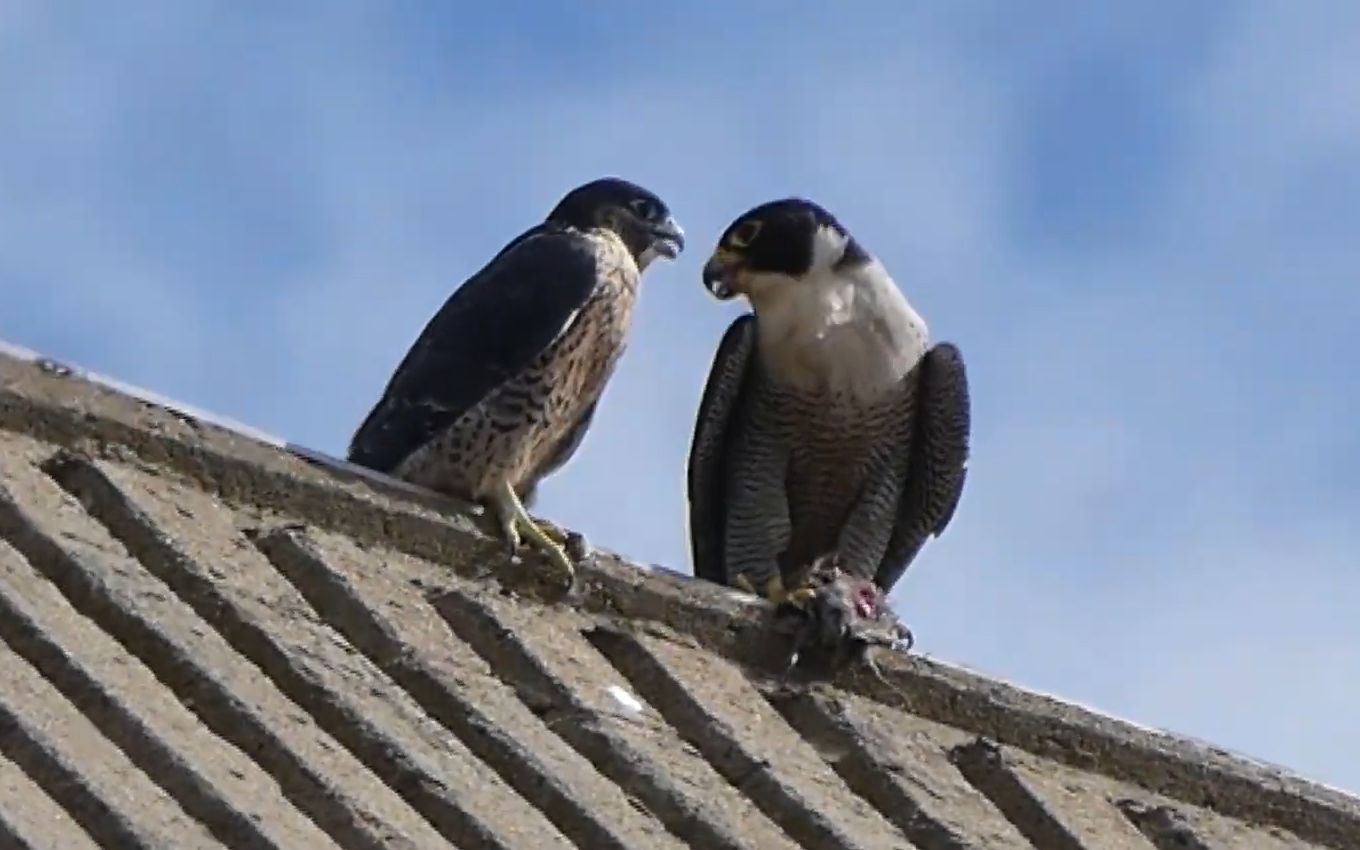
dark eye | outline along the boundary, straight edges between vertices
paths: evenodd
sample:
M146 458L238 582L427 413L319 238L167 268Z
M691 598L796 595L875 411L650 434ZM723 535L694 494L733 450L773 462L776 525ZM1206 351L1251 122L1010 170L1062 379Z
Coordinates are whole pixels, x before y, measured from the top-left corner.
M731 246L738 248L743 248L749 246L751 242L755 240L762 228L762 222L755 220L748 220L738 225L729 236L728 241Z
M635 214L644 219L651 219L655 214L654 206L651 201L644 198L632 200L629 205L631 209Z

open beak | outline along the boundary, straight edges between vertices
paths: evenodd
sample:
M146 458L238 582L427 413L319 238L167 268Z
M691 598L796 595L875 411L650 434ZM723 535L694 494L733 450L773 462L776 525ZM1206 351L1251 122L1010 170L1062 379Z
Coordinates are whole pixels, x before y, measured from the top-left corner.
M713 254L704 266L702 278L706 288L719 300L729 300L737 294L733 281L740 268L740 256L731 250L719 247Z
M668 259L674 259L683 251L685 242L683 230L673 217L668 217L665 221L653 227L651 231L653 239L651 246L656 253Z

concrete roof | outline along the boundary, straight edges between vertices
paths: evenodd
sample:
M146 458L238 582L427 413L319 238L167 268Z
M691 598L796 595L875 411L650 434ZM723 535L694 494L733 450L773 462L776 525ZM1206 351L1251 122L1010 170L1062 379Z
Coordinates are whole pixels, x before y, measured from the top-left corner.
M922 658L885 658L882 682L858 668L829 683L780 690L770 673L778 644L764 632L767 606L672 572L626 563L605 552L582 568L580 598L558 601L468 517L422 494L333 468L261 433L245 434L85 378L66 367L13 350L0 356L0 755L0 846L43 848L614 848L863 848L1097 850L1360 848L1360 801L1270 767Z

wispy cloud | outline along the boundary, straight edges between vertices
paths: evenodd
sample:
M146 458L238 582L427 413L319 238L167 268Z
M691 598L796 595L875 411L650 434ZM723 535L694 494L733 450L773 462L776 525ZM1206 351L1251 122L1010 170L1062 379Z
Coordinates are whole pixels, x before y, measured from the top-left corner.
M681 262L649 272L631 345L582 454L544 489L542 510L635 557L686 567L682 472L695 406L717 337L737 309L712 302L695 272L709 240L740 210L777 194L804 193L832 207L887 264L939 337L963 345L975 391L975 455L965 500L947 536L931 544L894 594L926 651L1360 788L1354 715L1359 576L1360 445L1351 426L1360 410L1352 369L1360 251L1350 231L1360 216L1360 107L1346 87L1360 69L1355 10L1265 2L1194 10L1167 2L1100 12L1058 4L909 12L887 3L859 14L699 4L662 22L517 5L453 12L439 4L309 3L260 16L225 2L125 3L117 17L31 2L0 10L0 335L337 453L424 320L460 281L577 182L610 172L650 185L675 207L695 246Z

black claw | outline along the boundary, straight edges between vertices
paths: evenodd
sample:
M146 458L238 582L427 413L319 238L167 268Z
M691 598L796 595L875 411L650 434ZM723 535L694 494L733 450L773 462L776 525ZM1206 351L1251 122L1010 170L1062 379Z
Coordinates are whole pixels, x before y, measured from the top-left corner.
M899 639L903 645L903 650L909 652L914 646L914 636L912 630L908 627L904 625L899 625Z
M593 551L588 541L584 535L578 532L572 531L566 533L563 547L568 557L579 563L586 560L592 556Z

